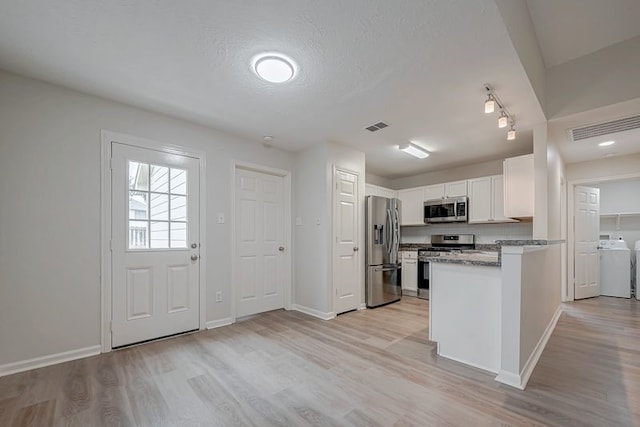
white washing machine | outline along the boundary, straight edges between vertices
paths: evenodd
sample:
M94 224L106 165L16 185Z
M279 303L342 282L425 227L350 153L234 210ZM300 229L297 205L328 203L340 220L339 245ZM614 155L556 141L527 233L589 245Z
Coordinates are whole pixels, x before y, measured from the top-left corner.
M631 298L631 260L630 251L624 240L602 240L600 243L600 279L601 295L626 298Z
M638 240L635 244L635 261L636 259L635 266L635 278L636 276L635 285L635 296L636 300L640 300L640 294L639 290L640 286L640 240Z

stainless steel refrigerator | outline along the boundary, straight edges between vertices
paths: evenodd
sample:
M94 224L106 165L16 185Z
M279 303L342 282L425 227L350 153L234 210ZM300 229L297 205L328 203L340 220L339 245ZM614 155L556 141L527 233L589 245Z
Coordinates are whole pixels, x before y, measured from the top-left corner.
M366 225L366 306L371 308L400 300L402 294L401 285L401 261L399 257L400 231L401 201L395 198L391 199L377 196L367 196L365 209Z

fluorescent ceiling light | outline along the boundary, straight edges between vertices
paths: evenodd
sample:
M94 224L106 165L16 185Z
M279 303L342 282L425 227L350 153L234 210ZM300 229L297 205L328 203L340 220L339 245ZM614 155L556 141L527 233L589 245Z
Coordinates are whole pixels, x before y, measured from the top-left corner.
M610 141L608 141L602 142L598 144L600 147L604 147L612 145L616 142L612 140Z
M399 147L400 150L405 152L406 153L418 158L423 159L429 156L429 153L425 150L411 143L407 143L405 144L401 144Z
M293 61L281 54L267 53L254 58L253 65L255 73L264 80L273 83L283 83L292 79L295 75L296 71L296 67Z

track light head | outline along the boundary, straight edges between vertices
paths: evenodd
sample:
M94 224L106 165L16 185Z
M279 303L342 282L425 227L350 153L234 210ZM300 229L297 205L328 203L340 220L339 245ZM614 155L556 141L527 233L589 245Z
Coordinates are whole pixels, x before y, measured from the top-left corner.
M495 110L495 99L492 94L489 94L487 99L485 102L484 106L484 110L486 114L493 113Z
M514 127L514 124L512 123L510 128L507 133L507 140L511 141L516 139L516 131Z
M501 110L501 112L500 116L498 120L498 127L501 128L505 128L508 124L508 117L504 110Z

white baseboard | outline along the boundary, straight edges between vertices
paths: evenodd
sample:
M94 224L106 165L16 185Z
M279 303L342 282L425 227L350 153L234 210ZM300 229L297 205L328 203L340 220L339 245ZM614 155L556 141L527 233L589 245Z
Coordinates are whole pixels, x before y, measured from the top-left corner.
M224 319L220 319L206 322L206 329L212 329L224 326L230 325L234 323L235 323L235 319L231 318L222 318Z
M336 317L333 312L324 312L304 306L296 304L291 305L292 310L301 312L320 319L325 320L330 320Z
M0 377L29 370L57 364L100 354L102 348L100 344L93 346L62 352L11 363L0 365Z
M509 372L501 371L495 379L497 381L519 389L524 390L532 374L534 369L538 362L554 330L562 312L562 306L559 306L557 309L548 325L528 359L519 375Z
M357 310L365 310L367 309L366 304L367 303L361 303L358 308Z
M440 348L438 345L437 350L437 352L438 356L446 358L457 362L471 366L475 368L483 370L489 372L495 373L495 369L492 369L485 366L467 361L460 358L450 356L442 354L440 354Z

